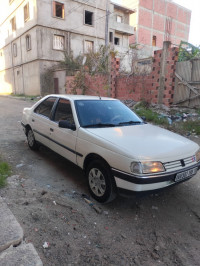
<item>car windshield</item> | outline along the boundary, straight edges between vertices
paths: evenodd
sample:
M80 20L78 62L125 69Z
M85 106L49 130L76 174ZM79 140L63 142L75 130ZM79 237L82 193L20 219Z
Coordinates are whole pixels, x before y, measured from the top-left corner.
M118 100L76 100L75 103L76 108L80 125L83 127L93 128L106 127L124 126L141 124L145 122L140 118L124 104Z

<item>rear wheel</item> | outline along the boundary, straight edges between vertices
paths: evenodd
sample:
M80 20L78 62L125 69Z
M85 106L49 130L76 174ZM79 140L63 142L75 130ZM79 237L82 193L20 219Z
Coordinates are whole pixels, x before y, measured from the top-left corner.
M38 150L39 148L39 146L35 139L34 133L33 133L32 129L28 129L27 136L28 145L30 148L30 149L34 150Z
M105 163L100 160L94 160L96 161L91 162L87 168L86 174L90 193L94 199L102 203L109 202L113 200L116 196L115 189L116 188L115 183L113 177L109 168Z

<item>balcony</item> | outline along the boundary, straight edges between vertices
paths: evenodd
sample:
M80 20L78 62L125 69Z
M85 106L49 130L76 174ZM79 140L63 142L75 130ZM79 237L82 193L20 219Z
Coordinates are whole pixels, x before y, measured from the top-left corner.
M133 35L134 33L134 27L131 26L127 24L118 22L116 21L112 21L110 24L110 29L116 30L114 31L117 32L129 35Z

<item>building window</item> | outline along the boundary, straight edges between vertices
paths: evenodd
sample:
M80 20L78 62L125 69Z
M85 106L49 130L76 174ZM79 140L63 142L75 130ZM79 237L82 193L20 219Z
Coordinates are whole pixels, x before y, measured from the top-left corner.
M64 50L64 39L65 41L64 36L56 35L55 36L54 34L53 43L53 49L60 50Z
M156 46L156 42L157 38L156 36L153 36L152 41L152 46Z
M16 31L16 17L14 17L10 20L12 31L12 32Z
M85 9L85 24L88 25L93 25L93 12L87 11Z
M13 43L13 56L16 57L17 57L17 44L15 43Z
M94 42L92 41L85 41L85 53L89 53L94 51Z
M24 7L24 22L26 22L29 18L29 3L27 3Z
M112 43L113 43L113 32L109 32L109 42Z
M120 38L116 37L114 39L114 44L116 45L120 45Z
M53 2L53 16L56 17L64 19L64 4L54 1Z
M31 36L30 35L26 35L26 49L27 51L31 50Z
M117 17L116 18L117 22L122 23L122 16L117 15Z

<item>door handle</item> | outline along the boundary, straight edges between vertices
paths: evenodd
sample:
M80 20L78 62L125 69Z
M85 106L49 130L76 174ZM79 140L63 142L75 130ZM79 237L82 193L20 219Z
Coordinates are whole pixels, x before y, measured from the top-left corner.
M50 131L53 132L54 131L53 128L50 128Z

